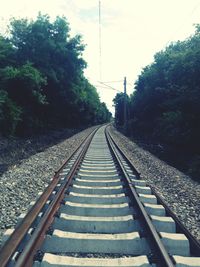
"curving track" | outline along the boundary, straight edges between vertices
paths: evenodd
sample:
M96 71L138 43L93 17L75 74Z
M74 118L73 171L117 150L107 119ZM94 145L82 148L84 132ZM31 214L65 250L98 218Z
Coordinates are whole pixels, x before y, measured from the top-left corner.
M186 266L200 267L200 245L177 223L174 215L170 213L168 208L160 204L160 200L144 180L139 179L139 175L117 147L108 132L105 136L105 125L91 135L72 156L59 171L47 189L27 215L18 225L15 232L11 234L0 253L0 266L32 266L36 267L77 266L132 266L153 267L157 266L164 267L175 266L179 267Z

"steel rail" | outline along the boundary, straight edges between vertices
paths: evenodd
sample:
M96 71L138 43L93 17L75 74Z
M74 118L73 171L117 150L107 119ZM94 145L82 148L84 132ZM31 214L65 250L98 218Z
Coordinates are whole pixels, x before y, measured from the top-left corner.
M181 233L185 234L188 239L190 244L190 248L192 255L196 256L200 256L200 243L188 230L183 224L180 220L175 214L169 207L167 204L154 188L150 185L148 183L148 185L151 189L153 193L156 197L158 201L158 205L159 204L163 205L166 211L166 214L173 218L174 222L175 220L177 230ZM140 177L140 174L134 166L133 164L123 150L119 147L114 140L114 139L110 133L109 134L115 145L120 152L126 160L127 160L131 167L134 171L137 177Z
M190 245L191 254L196 257L198 256L199 258L200 254L200 244L198 241L188 230L174 213L167 205L167 204L162 198L155 190L152 186L149 185L154 195L157 197L158 201L159 204L163 205L166 211L166 214L171 217L172 217L176 224L176 227L177 231L183 233L188 238Z
M156 252L157 252L160 258L160 260L159 264L163 264L160 266L165 267L173 267L175 266L161 240L158 233L152 223L145 209L140 200L132 183L116 151L116 148L114 142L111 138L106 128L106 137L108 141L108 143L114 156L117 161L129 187L131 194L135 201L139 211L147 228L149 231L151 238L152 241L157 250Z
M51 183L37 201L27 214L19 225L11 235L2 248L0 252L0 267L6 267L15 252L25 236L38 215L57 185L59 181L59 174L68 162L83 144L85 143L84 147L77 159L73 165L68 175L68 179L64 182L59 191L56 195L54 199L50 204L44 215L41 220L38 228L34 231L32 236L25 248L20 255L15 265L17 267L25 267L32 266L33 255L39 247L38 245L44 237L45 232L48 228L55 212L66 189L70 184L70 182L80 162L85 154L92 139L94 135L99 127L92 132L88 135L80 145L66 161L56 173ZM49 221L47 224L47 219Z

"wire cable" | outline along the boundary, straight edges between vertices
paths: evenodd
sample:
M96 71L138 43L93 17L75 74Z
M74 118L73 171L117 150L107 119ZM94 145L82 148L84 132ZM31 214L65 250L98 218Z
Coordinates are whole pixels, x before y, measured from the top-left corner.
M192 10L185 19L183 23L179 26L171 36L170 40L167 42L166 46L167 46L171 43L171 39L173 39L174 35L182 29L183 27L188 21L191 17L196 11L199 7L200 5L200 0L197 4L197 5L194 6Z
M101 88L105 88L106 85L107 88L105 89L110 89L116 91L121 92L121 91L113 87L108 85L103 82L98 81L100 82L99 83L104 85L105 86Z
M101 82L102 78L102 44L101 46L102 42L101 29L101 1L99 0L99 78Z

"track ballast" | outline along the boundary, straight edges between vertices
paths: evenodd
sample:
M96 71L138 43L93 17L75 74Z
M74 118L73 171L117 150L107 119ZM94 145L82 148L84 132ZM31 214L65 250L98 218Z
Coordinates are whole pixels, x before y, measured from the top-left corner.
M189 240L183 233L177 231L177 223L169 214L144 180L139 179L139 175L117 148L109 134L105 135L105 125L96 131L93 136L89 137L59 171L51 184L32 209L31 223L27 226L27 215L10 237L0 253L0 266L32 266L36 267L77 266L140 266L144 267L167 266L187 266L200 267L200 247L198 243L194 249L194 242ZM15 240L19 240L14 250L8 255L11 246ZM25 225L28 231L22 231ZM18 234L21 226L22 233Z

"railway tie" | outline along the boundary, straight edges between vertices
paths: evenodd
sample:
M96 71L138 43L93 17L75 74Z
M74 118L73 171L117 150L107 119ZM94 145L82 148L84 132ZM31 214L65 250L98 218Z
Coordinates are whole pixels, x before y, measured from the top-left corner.
M12 255L6 258L9 248L9 243L12 238L12 233L0 253L0 266L21 266L47 267L76 266L97 266L168 267L200 267L200 247L197 243L195 253L192 252L190 241L185 234L177 230L177 225L175 220L167 214L166 209L160 202L146 181L140 179L139 175L132 167L114 143L110 135L106 131L106 125L98 129L89 140L76 151L73 156L59 172L56 178L55 187L51 191L40 211L31 223L28 231L23 236ZM19 224L19 226L26 222L26 216Z

